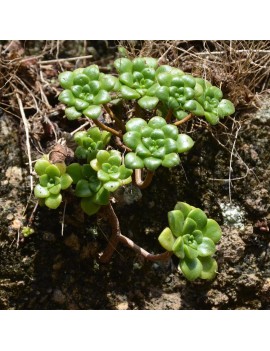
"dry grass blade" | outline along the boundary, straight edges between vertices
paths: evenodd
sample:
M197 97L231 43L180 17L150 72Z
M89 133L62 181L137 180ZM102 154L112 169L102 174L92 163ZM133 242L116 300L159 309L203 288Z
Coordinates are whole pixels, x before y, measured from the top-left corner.
M30 178L30 185L31 193L33 190L33 175L32 177L33 170L32 166L31 149L29 135L29 125L25 115L22 102L18 94L16 94L16 96L21 114L24 126L26 138L27 153L28 157L28 162Z

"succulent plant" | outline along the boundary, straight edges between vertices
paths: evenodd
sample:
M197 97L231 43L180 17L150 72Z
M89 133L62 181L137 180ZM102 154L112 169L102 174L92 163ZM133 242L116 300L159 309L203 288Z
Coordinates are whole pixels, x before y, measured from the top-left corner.
M136 58L132 61L126 58L120 58L115 61L114 65L116 69L119 74L119 79L122 85L120 89L121 95L124 99L129 100L136 99L141 107L147 110L151 110L156 107L159 101L157 97L153 95L157 85L156 76L156 69L158 65L158 61L156 59L148 57L144 57L142 58Z
M204 111L204 115L206 119L210 124L214 125L219 122L219 118L223 118L232 114L236 111L231 101L223 98L223 94L221 90L217 87L211 85L211 83L207 81L200 78L196 78L197 83L203 88L203 93L195 99L203 106Z
M67 189L72 183L72 179L69 174L66 173L66 167L65 163L51 164L47 159L43 158L36 161L35 170L39 177L39 184L36 185L34 189L34 194L39 200L39 205L45 205L52 209L56 209L60 204L62 200L61 190Z
M90 163L92 167L97 173L98 179L102 182L105 189L110 192L114 192L116 190L121 186L131 183L132 179L131 176L133 172L131 169L127 169L122 163L121 153L115 150L106 151L102 150L97 153L96 159L92 160Z
M105 104L111 101L112 94L120 89L120 84L118 79L112 75L100 73L97 65L92 65L85 68L79 68L73 71L67 71L60 73L58 78L61 86L65 89L59 96L59 100L63 103L68 106L65 110L65 114L68 119L71 120L77 119L83 115L92 119L96 119L101 115L102 110L100 105Z
M165 228L159 236L158 240L163 248L174 253L179 259L178 269L182 272L187 279L191 281L198 278L207 279L212 279L215 277L217 269L217 261L212 257L216 250L215 245L221 238L221 231L220 227L216 221L212 219L208 219L205 213L200 209L189 205L183 202L178 202L173 211L168 212L168 217L169 227Z
M148 123L144 120L140 118L133 118L128 121L126 125L127 133L124 134L123 139L125 144L135 152L129 152L125 157L125 164L127 168L134 169L140 169L144 167L153 172L161 165L165 167L170 168L179 165L180 161L178 153L182 153L188 151L194 144L193 140L186 134L179 134L177 126L167 124L164 118L156 116L150 119Z
M110 133L106 131L102 131L97 127L93 127L86 131L79 131L74 135L74 139L78 146L75 151L75 156L79 159L86 159L88 163L96 157L98 151L104 149L109 142L111 137Z
M187 115L187 112L191 112L195 115L199 116L203 116L204 111L201 105L196 101L196 97L201 95L203 91L202 87L198 84L193 76L189 74L185 74L182 71L166 65L161 66L157 69L156 76L159 85L155 91L155 96L161 101L162 101L166 108L172 110L174 115L179 119L181 119Z
M103 187L103 183L99 180L97 176L97 172L88 164L81 165L77 163L72 163L67 167L67 171L76 185L75 190L75 196L81 198L81 206L84 212L89 215L93 215L99 210L102 205L107 205L109 202L110 193Z

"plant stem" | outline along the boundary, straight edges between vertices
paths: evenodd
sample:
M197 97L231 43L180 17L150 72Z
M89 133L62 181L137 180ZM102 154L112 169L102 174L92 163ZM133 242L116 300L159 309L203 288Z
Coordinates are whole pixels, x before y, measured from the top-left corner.
M193 117L195 116L191 114L190 114L188 115L184 118L181 120L174 123L175 126L178 126L186 122L192 118Z
M115 120L116 123L120 129L124 132L126 131L125 126L123 122L116 116L115 115L108 105L106 104L103 105L106 111L110 116L113 120Z
M116 145L122 149L126 152L130 152L133 150L131 149L125 145L123 144L122 140L118 137L116 137L115 140Z
M119 242L123 243L125 245L130 248L134 251L142 256L146 259L150 261L163 261L167 260L171 257L172 253L167 251L163 253L155 255L150 253L133 242L132 240L121 234L120 226L119 221L115 213L110 203L108 206L104 207L103 213L107 218L111 226L112 230L112 234L109 240L109 242L106 248L100 257L100 263L107 263L111 259L112 255L116 249Z
M147 170L147 172L146 176L144 180L143 181L141 177L142 175L142 170L140 169L135 169L135 183L140 189L144 189L148 187L151 183L154 175L154 172Z
M107 126L98 120L97 119L93 119L93 121L96 125L102 129L107 131L120 138L122 138L122 132L120 131L116 131L115 129L111 128L108 126Z
M130 239L125 236L121 234L120 233L119 240L121 242L130 248L137 253L138 253L146 259L150 261L165 261L169 259L171 257L172 253L168 251L166 251L160 254L151 254L147 251L136 244Z
M103 209L105 217L107 218L110 224L112 230L112 234L110 238L107 246L100 257L100 261L101 263L105 263L109 262L118 244L120 234L121 234L119 221L117 217L111 204L110 202L106 207L105 205Z
M167 123L170 123L171 121L171 119L173 111L172 109L169 109L165 119Z

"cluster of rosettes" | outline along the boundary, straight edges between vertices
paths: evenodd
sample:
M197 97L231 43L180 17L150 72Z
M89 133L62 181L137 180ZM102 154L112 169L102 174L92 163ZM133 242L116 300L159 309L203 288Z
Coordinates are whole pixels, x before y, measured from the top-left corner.
M39 184L36 185L34 189L34 194L39 200L39 205L45 205L52 209L56 209L60 204L62 200L61 190L67 189L72 183L72 179L70 175L66 171L66 167L64 163L52 164L46 159L44 158L38 160L35 165L35 170L39 178Z
M81 206L84 212L90 216L94 214L99 210L102 205L107 205L109 202L109 192L103 187L103 183L99 180L97 176L97 172L88 164L81 165L78 163L72 163L67 167L67 171L72 178L75 185L75 195L81 199Z
M74 139L78 146L75 151L75 156L79 159L85 159L88 163L95 158L99 150L103 150L109 142L111 137L110 133L106 131L100 131L98 127L93 127L85 131L79 131L74 135Z
M176 118L181 120L190 113L199 116L204 116L209 123L214 125L220 121L218 120L235 112L234 106L229 100L223 99L222 91L204 79L194 77L190 74L186 74L179 69L166 65L162 65L158 67L158 61L154 58L137 58L132 61L126 58L120 58L115 61L115 66L119 75L119 79L121 83L120 91L122 98L130 100L133 99L139 99L138 104L143 108L147 110L151 110L158 106L160 112L164 115L171 109ZM159 102L163 103L158 105Z
M220 118L231 115L235 111L234 106L229 100L223 99L222 91L206 80L194 77L190 74L186 74L179 69L166 65L158 66L158 60L150 57L142 57L131 60L126 58L120 58L114 61L114 65L119 76L118 78L109 74L100 73L98 66L94 65L84 68L77 69L72 72L68 71L64 72L59 75L59 81L61 85L65 90L59 95L59 100L68 106L65 111L67 118L71 120L76 119L83 115L96 120L100 115L102 111L101 106L110 102L112 98L120 97L126 100L138 100L138 104L145 110L152 110L157 107L160 114L166 115L170 109L174 116L180 120L190 113L199 116L204 116L209 123L214 125L218 123Z
M133 171L122 165L121 154L117 151L113 150L109 151L101 150L96 153L96 158L91 160L90 164L81 165L78 163L72 163L67 167L67 171L71 177L75 186L75 195L81 199L81 206L84 212L91 216L98 211L100 207L109 204L110 193L118 189L119 187L129 183L132 181L131 175Z
M191 149L194 144L193 140L186 134L179 134L178 128L172 124L167 124L164 118L156 116L150 119L148 123L143 119L139 118L133 118L128 121L126 125L127 133L124 134L123 139L125 144L135 152L129 152L125 157L125 164L127 168L134 169L141 169L145 167L150 171L154 172L160 165L169 168L179 165L180 161L178 153L182 153Z
M65 89L59 96L59 100L63 103L68 106L65 110L65 114L69 120L77 119L83 115L92 119L96 119L101 115L102 110L100 105L110 102L113 94L114 93L119 90L120 86L119 80L112 75L100 73L97 65L92 65L85 68L78 68L72 72L66 71L59 75L59 81L61 86Z
M208 219L205 213L200 209L189 205L183 202L178 202L173 211L168 212L168 218L169 226L163 230L158 239L163 248L175 254L179 259L179 264L178 268L188 280L192 281L198 278L207 279L212 279L215 277L217 269L217 261L211 256L216 252L215 244L220 240L222 232L217 222L212 219Z

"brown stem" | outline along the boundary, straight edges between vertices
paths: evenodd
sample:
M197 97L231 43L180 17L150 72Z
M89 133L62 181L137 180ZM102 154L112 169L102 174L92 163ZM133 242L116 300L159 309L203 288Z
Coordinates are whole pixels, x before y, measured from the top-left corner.
M98 120L97 119L93 119L93 121L96 125L102 129L107 131L120 138L122 138L122 133L121 131L117 131L112 128L111 128L108 126L107 126Z
M154 255L155 254L151 254L136 244L130 239L123 235L121 233L119 222L111 204L103 208L103 213L109 221L112 229L112 234L109 240L109 242L106 248L102 254L100 258L100 263L107 263L111 259L112 255L116 249L119 242L123 243L134 251L142 256L146 259L150 261L163 261L167 260L171 257L172 253L167 251L163 253Z
M167 115L165 119L167 123L170 123L171 121L171 119L173 111L172 109L169 109Z
M171 257L172 253L167 251L160 254L151 254L147 251L136 244L130 239L125 236L121 234L120 233L119 240L121 242L130 248L137 253L138 253L141 255L146 259L150 261L165 261L169 259Z
M124 132L126 131L125 126L123 122L116 116L115 115L108 105L106 104L103 105L106 111L110 116L113 120L115 120L116 123L119 128Z
M191 114L188 115L184 118L181 120L174 123L175 126L178 126L186 122L195 116Z
M103 208L103 212L105 216L108 220L110 224L112 230L112 234L110 238L107 246L100 257L100 261L101 263L105 263L109 262L112 256L112 255L116 249L119 241L119 237L121 234L119 221L117 217L111 204L112 203L108 203L110 204Z
M144 189L148 187L151 183L154 175L154 172L147 170L147 172L146 176L144 180L143 181L141 177L142 175L142 170L140 169L135 169L135 183L140 189Z
M125 145L123 144L122 140L118 137L116 137L115 140L116 145L121 148L125 151L127 152L131 152L133 150L131 149Z

